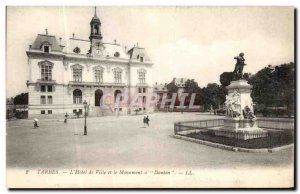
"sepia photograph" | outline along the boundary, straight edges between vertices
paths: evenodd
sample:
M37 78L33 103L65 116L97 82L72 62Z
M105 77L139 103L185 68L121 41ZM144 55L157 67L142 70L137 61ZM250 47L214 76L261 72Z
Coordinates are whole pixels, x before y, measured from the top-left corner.
M25 188L85 188L166 188L170 189L183 188L215 189L222 188L262 188L295 189L295 120L296 110L295 24L296 12L293 6L233 6L223 7L211 6L96 6L6 6L6 135L6 187L10 189Z

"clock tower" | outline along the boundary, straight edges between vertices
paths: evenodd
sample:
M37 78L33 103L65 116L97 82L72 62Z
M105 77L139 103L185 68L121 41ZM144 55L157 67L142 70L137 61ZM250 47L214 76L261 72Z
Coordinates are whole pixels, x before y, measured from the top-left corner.
M92 19L90 23L91 32L89 37L91 44L91 46L90 51L92 55L96 55L101 56L103 55L103 50L105 49L103 44L102 43L101 27L101 23L100 20L97 15L96 10L96 6L95 8L95 13L93 18Z

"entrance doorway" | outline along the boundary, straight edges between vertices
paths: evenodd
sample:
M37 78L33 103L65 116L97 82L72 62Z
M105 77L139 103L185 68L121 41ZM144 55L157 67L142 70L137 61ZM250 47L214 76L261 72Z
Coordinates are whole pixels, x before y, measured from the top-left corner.
M103 101L102 97L103 95L103 91L99 89L95 91L95 106L98 106L103 105Z

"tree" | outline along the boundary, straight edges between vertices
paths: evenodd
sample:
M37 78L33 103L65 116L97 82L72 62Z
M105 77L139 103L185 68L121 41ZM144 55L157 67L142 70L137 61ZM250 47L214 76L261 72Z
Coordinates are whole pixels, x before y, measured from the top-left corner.
M185 84L184 92L189 94L187 98L185 99L187 99L185 105L187 105L188 107L191 97L191 96L194 92L196 94L195 98L194 105L200 105L203 100L203 94L201 88L199 87L197 81L196 83L194 79L188 79Z
M169 93L177 93L178 91L178 87L176 86L174 81L173 81L168 84L167 85L167 89Z
M211 83L207 85L208 86L203 88L204 103L204 107L206 110L211 108L209 107L212 106L213 106L214 110L215 109L219 108L219 105L223 105L225 101L225 97L226 91L223 87L215 83Z
M231 81L235 80L234 79L234 73L232 72L223 72L220 76L220 82L223 87L225 87L229 85L230 85ZM250 77L251 77L251 73L244 73L243 76L244 79L248 81L249 81Z
M14 98L14 104L17 105L28 105L28 93L23 93L16 95Z
M254 102L256 102L259 108L270 107L279 107L286 106L288 111L292 111L294 106L294 67L294 63L290 63L288 64L283 64L275 67L275 69L267 67L262 69L249 79L249 84L253 85L252 92L251 96L252 96Z
M225 87L229 85L230 85L230 83L234 78L234 73L232 72L225 72L221 74L220 77L220 82L223 87Z

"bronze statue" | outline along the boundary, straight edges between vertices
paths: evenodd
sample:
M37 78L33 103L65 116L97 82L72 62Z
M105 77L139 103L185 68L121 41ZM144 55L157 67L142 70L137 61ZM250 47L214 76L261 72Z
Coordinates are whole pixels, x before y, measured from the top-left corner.
M237 60L237 62L235 66L234 73L233 71L235 79L235 80L242 79L243 77L243 69L246 64L245 65L244 53L240 53L239 56L233 58Z

